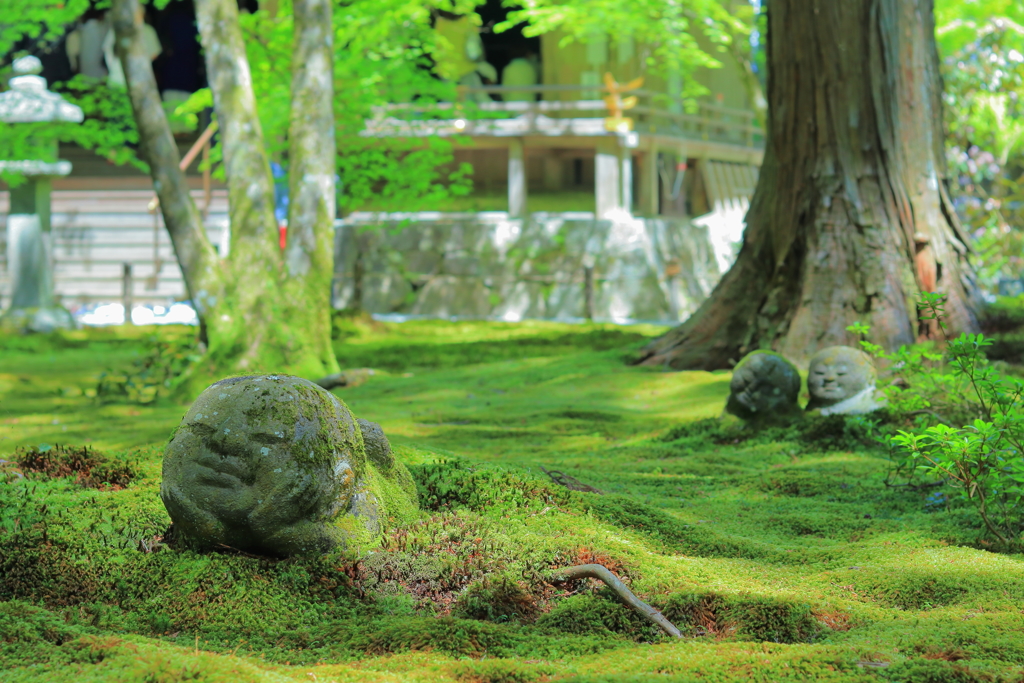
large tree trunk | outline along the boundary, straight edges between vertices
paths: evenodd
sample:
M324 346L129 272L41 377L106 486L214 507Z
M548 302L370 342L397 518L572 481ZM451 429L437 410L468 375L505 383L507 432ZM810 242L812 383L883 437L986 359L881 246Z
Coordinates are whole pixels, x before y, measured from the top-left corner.
M231 233L229 256L218 258L206 235L177 165L178 155L159 100L150 64L141 47L138 0L114 0L115 26L143 148L189 292L195 304L208 341L207 353L186 380L182 394L192 393L213 377L262 371L287 372L306 377L321 377L338 371L330 340L330 280L333 269L332 226L334 215L334 141L330 0L295 0L295 51L292 106L299 114L291 119L293 209L290 214L290 239L287 251L282 254L273 208L273 183L263 142L235 0L196 0L197 19L223 147L224 168L228 186Z
M744 241L736 262L701 308L689 320L647 346L637 362L679 369L726 369L751 350L770 347L797 361L804 361L819 348L835 344L855 344L857 337L844 328L857 321L872 325L871 339L889 349L911 343L930 330L918 317L915 303L921 291L939 291L947 296L948 325L956 332L977 328L973 274L967 262L967 239L947 195L940 96L941 90L932 0L772 0L768 6L768 125L766 154L747 219Z

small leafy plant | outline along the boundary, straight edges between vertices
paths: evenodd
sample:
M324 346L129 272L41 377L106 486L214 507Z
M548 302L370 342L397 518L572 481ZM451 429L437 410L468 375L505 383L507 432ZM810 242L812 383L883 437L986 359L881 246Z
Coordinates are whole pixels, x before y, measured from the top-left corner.
M989 532L1006 549L1020 547L1024 539L1024 413L1021 406L1024 384L1003 377L989 364L984 351L993 342L981 334L964 334L950 340L945 322L944 297L936 293L924 293L919 304L922 320L933 321L946 339L946 351L943 357L930 352L902 349L892 354L883 353L877 346L862 341L867 350L893 362L894 372L911 377L907 384L893 392L901 409L933 416L940 421L929 426L921 425L915 430L900 430L891 439L892 446L903 458L901 465L944 481L956 488L961 499L975 509ZM959 428L947 418L933 410L928 392L945 391L944 404L958 409L948 414L968 417ZM914 391L912 382L924 387L925 391ZM937 366L939 360L945 360L945 366Z

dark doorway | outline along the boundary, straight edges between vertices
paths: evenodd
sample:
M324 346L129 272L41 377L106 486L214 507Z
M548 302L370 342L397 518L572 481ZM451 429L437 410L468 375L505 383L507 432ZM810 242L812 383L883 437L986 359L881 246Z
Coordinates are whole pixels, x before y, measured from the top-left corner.
M522 35L523 23L503 33L494 33L493 28L496 24L505 21L510 10L502 5L502 0L488 0L483 4L477 6L476 11L482 18L481 37L485 50L485 59L501 74L504 68L514 59L528 57L531 53L537 57L541 58L541 41L539 37L528 38Z
M148 16L160 39L163 51L154 62L154 70L160 92L171 90L192 93L206 85L205 74L193 0L173 0L162 9L148 8Z

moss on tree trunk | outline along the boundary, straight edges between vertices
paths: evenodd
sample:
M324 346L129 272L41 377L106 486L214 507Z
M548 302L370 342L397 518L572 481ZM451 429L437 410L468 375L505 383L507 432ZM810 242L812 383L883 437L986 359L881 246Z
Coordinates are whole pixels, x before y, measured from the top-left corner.
M282 254L274 211L274 188L257 112L235 0L196 0L197 19L224 152L223 161L228 186L231 233L229 256L219 259L205 232L178 166L179 158L161 106L151 68L141 46L139 0L114 0L115 27L144 151L190 295L196 307L207 344L207 352L179 387L182 397L192 397L211 380L228 375L270 371L315 378L339 371L330 340L330 287L333 268L332 234L334 213L334 135L331 39L331 4L325 0L297 0L294 4L296 45L293 65L292 119L290 125L293 207L289 215L289 245Z
M891 350L930 333L914 306L921 290L945 293L950 326L959 332L976 329L974 275L967 261L967 238L954 213L947 190L940 97L941 88L931 0L772 0L768 7L768 131L766 152L737 262L691 319L645 347L636 362L673 368L716 369L729 367L751 350L770 348L802 361L822 347L857 341L845 328L855 321L871 324L873 340Z

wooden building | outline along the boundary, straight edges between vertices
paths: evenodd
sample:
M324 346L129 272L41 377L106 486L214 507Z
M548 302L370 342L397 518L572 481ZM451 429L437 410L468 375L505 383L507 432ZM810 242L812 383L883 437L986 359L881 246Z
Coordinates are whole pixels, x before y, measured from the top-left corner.
M690 112L671 93L679 91L679 80L660 78L646 69L645 47L610 35L562 45L564 36L555 31L533 39L514 32L481 34L482 59L491 65L497 84L480 81L459 87L459 100L426 107L400 103L380 108L367 122L363 136L449 136L456 141L455 161L472 163L476 188L500 194L508 219L526 219L540 206L548 217L556 214L559 195L584 196L589 206L574 206L573 221L588 214L595 219L671 217L705 228L719 256L718 271L728 265L728 246L740 238L743 217L763 155L763 138L737 66L723 53L721 69L704 69L693 75L710 93ZM57 291L68 308L122 298L126 263L133 268L130 297L136 303L162 304L186 297L183 282L159 215L147 210L153 193L148 177L73 148L62 148L61 157L73 161L72 174L53 183L53 248ZM214 242L227 244L226 194L221 186L204 180L193 162L188 173L199 205L205 209ZM621 85L643 76L644 85L623 95L638 97L637 105L622 113L634 122L628 128L610 126L605 74ZM525 56L534 61L537 83L512 85L502 82L507 66ZM0 225L0 309L7 291L2 222ZM487 23L505 11L497 0L478 7ZM0 191L0 223L6 211L6 193ZM353 223L368 224L373 216L352 216ZM187 136L179 141L184 154L193 140Z
M380 108L363 133L368 136L451 136L456 142L456 162L468 161L474 168L474 185L482 191L507 190L507 210L511 216L526 216L532 209L530 196L592 190L594 215L602 218L621 211L642 216L669 215L697 217L716 210L716 204L748 197L763 155L763 130L759 127L738 67L728 54L716 54L722 66L689 74L710 93L690 112L677 97L683 78L665 78L647 66L649 51L630 40L617 40L614 35L595 35L587 42L564 42L565 35L556 30L530 39L513 30L500 34L482 33L483 58L499 76L497 84L460 85L459 102L430 106L396 105ZM610 130L607 77L620 86L642 77L642 87L623 94L637 97L637 105L621 113L633 121L627 130ZM507 85L503 77L511 60L529 54L539 82L534 85ZM479 7L484 25L505 19L499 2L491 1Z

